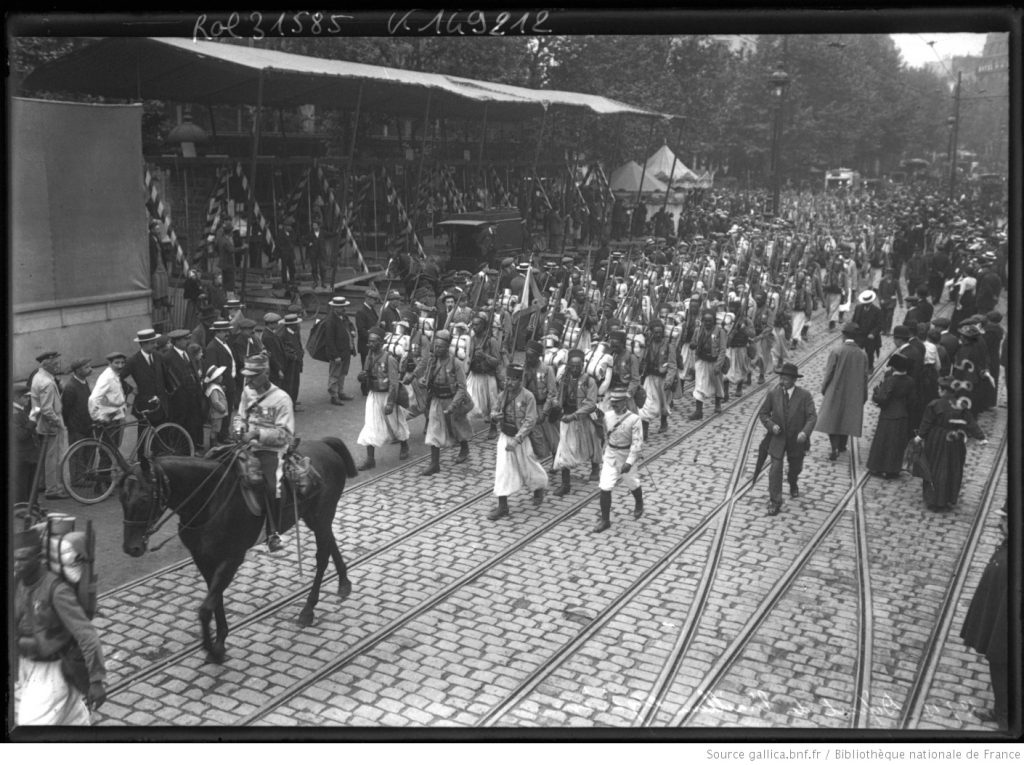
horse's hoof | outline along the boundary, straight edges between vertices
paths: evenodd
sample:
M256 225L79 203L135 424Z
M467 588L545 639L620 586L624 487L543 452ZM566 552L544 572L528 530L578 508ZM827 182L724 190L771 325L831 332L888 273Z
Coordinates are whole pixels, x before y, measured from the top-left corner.
M303 609L300 613L297 620L299 625L302 627L308 627L312 625L313 621L313 614L312 610Z
M342 601L346 600L351 594L352 590L352 586L350 581L346 579L344 582L339 583L339 587L338 592L339 596Z

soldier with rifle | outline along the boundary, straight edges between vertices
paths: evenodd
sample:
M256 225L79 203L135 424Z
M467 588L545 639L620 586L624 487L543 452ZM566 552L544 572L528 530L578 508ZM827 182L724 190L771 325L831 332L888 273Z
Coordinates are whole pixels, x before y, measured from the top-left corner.
M473 413L478 413L485 421L490 423L488 438L497 438L497 423L490 420L490 414L498 398L498 380L497 375L502 356L499 341L490 333L490 323L493 317L493 305L491 314L480 312L473 318L468 355L469 361L469 374L466 380L467 391L474 404Z
M441 449L458 443L461 447L454 464L464 463L469 457L469 440L473 434L466 415L472 403L468 398L465 375L461 367L450 353L451 334L446 330L435 332L431 356L422 359L409 379L415 377L426 392L427 425L424 443L431 448L431 462L421 475L428 476L441 472L439 462Z
M726 361L726 335L724 329L716 323L715 312L705 311L702 315L702 323L695 333L690 345L694 352L695 381L693 394L695 401L695 409L689 420L694 421L702 419L704 403L713 399L716 414L721 412L721 400L724 395L721 371Z
M644 404L640 411L644 440L648 438L650 423L657 416L660 420L659 434L668 431L668 416L670 412L671 388L676 378L676 349L666 334L664 322L659 318L655 318L648 325L650 336L646 344L643 360L639 365L639 371L646 397Z

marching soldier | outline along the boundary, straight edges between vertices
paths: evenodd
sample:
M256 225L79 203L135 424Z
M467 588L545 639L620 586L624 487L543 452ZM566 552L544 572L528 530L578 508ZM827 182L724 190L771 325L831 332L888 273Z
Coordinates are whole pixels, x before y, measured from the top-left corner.
M639 366L639 371L646 397L645 402L639 413L641 417L644 439L648 437L650 423L656 417L660 417L659 433L665 433L668 428L669 405L671 396L670 389L676 376L675 350L670 340L666 337L664 322L659 319L653 319L649 325L651 336L646 348L643 361Z
M509 515L508 496L524 487L533 491L533 504L538 506L542 503L548 476L534 454L528 438L537 421L537 407L533 394L523 388L524 367L512 364L508 370L507 385L490 414L492 422L498 423L500 427L496 450L494 495L498 497L498 506L487 516L490 521Z
M425 442L431 449L431 463L420 475L432 475L440 472L440 449L458 443L461 447L454 464L460 464L466 461L469 455L469 440L473 435L467 416L472 403L467 393L465 375L461 367L450 353L451 335L446 329L435 333L432 346L433 352L431 356L422 360L413 373L426 392L427 400L427 422Z
M721 399L724 394L721 371L726 358L726 337L724 329L716 324L716 318L714 312L706 311L702 316L702 323L695 333L691 346L694 352L695 381L693 395L695 402L695 412L687 419L695 421L703 418L703 403L713 399L716 414L721 412Z
M474 404L473 413L479 413L486 422L490 422L488 438L495 438L497 434L497 424L488 417L498 397L498 380L497 375L502 356L499 341L489 331L489 318L487 313L480 312L473 318L469 349L469 372L466 382L467 391Z
M530 340L527 344L525 355L523 386L534 396L539 414L539 420L529 433L534 452L538 459L544 459L555 454L558 445L559 433L557 423L551 422L548 415L556 403L556 392L557 386L555 370L542 360L544 349L542 343Z
M640 518L644 510L642 489L636 467L641 457L643 444L643 435L640 416L628 410L630 395L626 387L615 387L609 393L610 409L604 413L606 438L604 454L599 481L600 505L598 520L591 533L601 533L610 527L610 518L612 491L618 484L631 491L634 497L634 518Z
M363 370L356 376L367 391L364 420L364 425L358 436L357 443L366 447L366 460L358 470L369 470L375 467L375 449L398 440L400 446L399 460L409 458L407 410L398 404L400 381L397 358L383 349L384 331L378 327L372 327L368 333L368 354Z
M639 362L635 355L626 348L627 334L624 330L616 328L611 330L609 334L609 352L612 357L612 362L608 370L605 384L599 392L606 395L612 388L623 387L629 392L631 410L636 411L635 398L636 391L640 386L640 379Z
M601 456L601 446L592 417L597 410L597 384L590 375L583 373L585 354L581 349L572 349L569 354L556 394L555 410L561 412L558 443L553 466L561 474L561 487L555 491L556 496L564 496L570 492L571 477L570 468L591 466L591 481L598 481Z

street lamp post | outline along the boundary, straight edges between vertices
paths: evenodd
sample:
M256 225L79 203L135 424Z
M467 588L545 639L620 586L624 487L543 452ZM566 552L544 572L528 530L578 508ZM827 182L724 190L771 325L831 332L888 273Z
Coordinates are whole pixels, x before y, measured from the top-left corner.
M956 84L954 94L954 114L948 119L952 129L951 142L951 155L949 183L949 199L953 201L955 192L957 158L958 152L958 136L962 72L958 71Z
M785 96L789 83L789 75L780 69L775 71L770 78L771 88L776 104L772 143L771 162L772 187L773 191L772 202L772 217L778 217L779 211L781 173L780 172L780 159L779 155L782 131L782 113Z

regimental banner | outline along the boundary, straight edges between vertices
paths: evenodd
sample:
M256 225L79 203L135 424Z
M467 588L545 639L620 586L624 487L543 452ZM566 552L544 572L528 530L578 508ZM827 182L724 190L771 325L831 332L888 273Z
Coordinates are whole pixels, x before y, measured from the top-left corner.
M174 231L172 219L169 208L164 203L159 185L147 165L144 169L144 181L147 195L146 204L149 213L152 217L160 220L176 254L176 260L182 267L183 271L187 272L189 267L187 260Z

